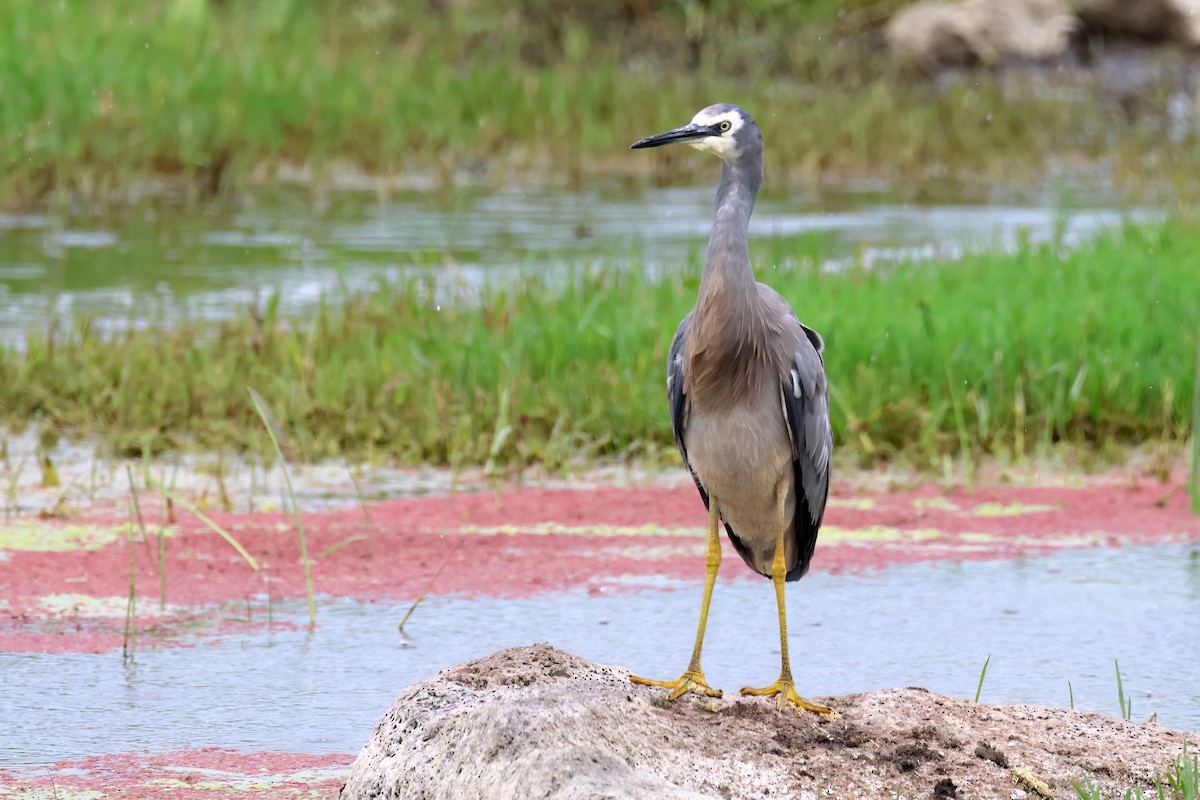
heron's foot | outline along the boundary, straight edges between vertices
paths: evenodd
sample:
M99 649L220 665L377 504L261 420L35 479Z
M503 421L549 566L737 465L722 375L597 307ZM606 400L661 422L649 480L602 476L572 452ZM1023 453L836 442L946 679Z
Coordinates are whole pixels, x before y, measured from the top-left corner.
M689 692L716 698L724 696L722 690L712 688L707 683L702 670L698 669L688 669L678 679L671 681L652 680L633 675L629 677L634 684L667 688L672 690L668 696L670 702Z
M741 694L759 696L775 696L778 707L781 711L790 704L798 709L819 714L829 719L834 719L841 715L832 709L808 701L799 695L791 679L782 677L770 686L759 688L748 687L741 689Z

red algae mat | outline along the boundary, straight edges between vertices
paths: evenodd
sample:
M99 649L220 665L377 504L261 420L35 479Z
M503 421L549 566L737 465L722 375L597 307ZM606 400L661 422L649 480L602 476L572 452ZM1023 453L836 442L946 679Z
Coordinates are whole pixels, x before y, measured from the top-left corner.
M303 515L316 593L365 601L408 600L422 593L518 598L569 589L629 590L667 579L699 581L703 573L705 511L693 486L666 488L517 489L400 499ZM195 517L179 510L160 531L158 498L141 497L147 533L130 525L125 511L93 509L67 520L16 518L0 526L0 659L22 653L116 653L122 646L131 569L136 583L137 647L204 646L206 637L235 636L267 624L271 603L305 597L305 579L293 518L277 513L210 513L260 564L257 572L230 545ZM1200 517L1189 514L1187 495L1153 481L1099 479L1073 487L984 486L971 491L927 486L896 492L857 492L835 485L813 565L814 571L848 572L930 560L973 560L1045 555L1070 548L1200 541ZM162 797L191 789L213 798L335 797L353 754L305 755L199 749L164 753L104 755L42 767L0 769L0 797L45 798ZM727 543L722 581L748 575Z
M215 800L234 798L241 800L287 800L291 798L332 798L337 796L354 756L306 755L263 753L242 753L229 750L207 748L150 755L107 755L59 763L50 768L18 772L0 768L0 797L12 796L24 800L95 800L108 797L120 797L129 800L153 800L173 796L201 796Z
M595 590L644 585L660 578L699 580L703 573L705 514L694 487L663 488L520 489L496 493L481 492L379 502L368 507L303 515L316 593L367 601L413 599L429 584L431 593L517 597L582 587ZM159 542L155 500L143 497L147 538L138 527L129 542L127 517L95 511L67 521L17 519L0 527L0 652L107 652L121 649L132 562L136 582L139 647L199 644L209 635L232 635L268 622L267 603L305 597L305 580L293 518L275 513L209 515L244 546L262 568L256 571L226 542L192 515L177 510ZM889 493L833 493L813 564L814 571L842 572L939 559L968 560L1043 555L1066 548L1200 541L1200 517L1190 515L1185 493L1165 493L1162 484L1109 482L1078 487L992 487L944 491L934 486ZM745 577L746 569L735 556L725 562L721 578Z

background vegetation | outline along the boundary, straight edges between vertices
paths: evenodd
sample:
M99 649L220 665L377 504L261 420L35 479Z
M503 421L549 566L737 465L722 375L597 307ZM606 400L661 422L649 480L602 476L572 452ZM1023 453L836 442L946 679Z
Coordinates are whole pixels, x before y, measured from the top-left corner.
M629 160L623 147L638 136L673 125L714 100L735 100L754 112L767 134L772 185L863 177L890 185L917 185L930 176L968 175L1002 186L1093 163L1108 180L1171 184L1184 196L1197 163L1194 133L1169 130L1170 85L1139 89L1136 104L1075 70L1082 93L1008 69L924 75L895 65L883 50L880 26L901 0L605 2L437 0L151 0L117 0L99 5L7 0L0 9L0 198L12 208L91 200L103 204L142 197L147 179L173 178L196 198L225 198L285 166L306 168L317 182L347 168L437 185L465 181L582 184L591 174L654 169L663 180L695 164L680 150ZM390 455L407 462L561 462L578 455L654 455L671 449L661 391L664 347L695 295L698 255L681 272L650 282L636 254L617 253L598 269L571 267L561 284L537 278L485 290L478 301L438 304L430 281L415 279L331 301L310 321L249 310L228 324L194 322L106 337L85 317L66 331L32 332L23 351L0 349L0 416L9 426L40 425L48 445L62 431L96 437L127 454L185 444L267 451L245 387L256 387L284 426L293 457ZM1078 442L1106 454L1147 438L1176 443L1188 433L1196 347L1200 230L1184 216L1166 225L1116 232L1077 252L1041 246L880 272L821 273L821 236L755 245L757 267L829 341L837 440L867 462L904 453L927 461L954 454L1023 454L1056 441Z
M702 255L696 253L685 270L650 282L638 261L614 260L598 270L580 268L559 284L533 278L512 287L486 287L477 301L448 304L434 293L433 280L411 279L328 303L309 321L294 323L250 312L224 324L181 324L168 331L141 330L106 338L82 319L71 331L29 337L25 355L0 351L0 408L11 425L37 419L50 432L65 428L107 441L118 453L136 454L192 441L209 448L266 451L270 447L245 387L256 387L286 430L294 458L390 456L407 463L562 463L579 455L656 455L673 452L663 393L665 353L675 326L695 300ZM1116 456L1124 446L1147 440L1180 442L1189 429L1200 311L1196 291L1200 269L1200 228L1173 223L1110 233L1076 252L1025 244L1014 254L976 254L956 263L930 263L882 273L858 267L842 275L820 271L823 237L772 240L754 250L757 271L796 303L800 316L825 334L834 395L833 419L838 445L866 462L900 456L934 464L944 455L1021 457L1062 441Z
M859 176L897 179L949 173L997 177L1042 176L1048 164L1107 158L1122 180L1150 171L1169 177L1180 164L1196 165L1194 142L1167 136L1165 109L1173 87L1137 88L1137 116L1120 93L1092 85L1071 93L982 70L939 81L895 67L883 50L880 26L900 0L735 3L719 0L588 2L522 0L516 4L441 0L269 0L115 0L82 10L78 4L7 0L0 8L0 194L12 206L64 194L107 200L128 195L145 177L176 176L201 194L269 176L281 165L304 165L318 177L348 166L375 173L447 183L457 179L504 181L528 174L541 182L582 181L590 172L639 169L619 154L625 143L719 99L737 101L757 115L771 143L773 182ZM666 176L678 169L678 153L656 162Z

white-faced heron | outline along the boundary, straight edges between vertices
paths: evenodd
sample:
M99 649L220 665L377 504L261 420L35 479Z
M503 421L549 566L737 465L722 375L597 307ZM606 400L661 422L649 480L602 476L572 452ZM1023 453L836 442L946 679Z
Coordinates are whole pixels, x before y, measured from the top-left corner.
M782 662L780 678L767 688L742 688L742 694L775 695L781 708L787 703L825 715L831 710L804 700L795 689L789 662L783 583L800 579L809 568L827 500L832 443L822 337L801 323L790 306L774 289L755 281L747 246L748 224L762 180L763 140L753 119L737 105L719 104L702 109L688 125L640 140L630 147L645 148L680 142L717 156L724 162L715 213L696 305L680 324L668 352L667 391L676 444L708 510L707 572L695 644L687 670L675 681L654 681L634 676L634 683L670 688L672 700L689 691L719 697L723 693L708 686L700 664L707 613L722 553L717 524L720 518L736 551L749 567L773 580L777 602Z

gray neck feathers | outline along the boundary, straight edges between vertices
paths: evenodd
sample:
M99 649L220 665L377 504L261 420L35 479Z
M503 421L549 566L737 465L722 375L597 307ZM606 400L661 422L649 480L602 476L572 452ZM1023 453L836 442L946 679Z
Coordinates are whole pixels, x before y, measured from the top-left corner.
M747 240L747 228L762 177L760 155L751 154L724 165L717 197L717 208L702 276L689 348L692 360L691 377L699 396L693 396L693 402L710 405L703 397L711 398L713 408L739 402L746 395L753 397L763 379L767 333L765 314L749 259ZM714 388L720 383L722 391L711 393L704 391L710 383Z
M724 162L721 182L717 192L716 211L700 287L699 306L728 305L736 318L752 313L758 302L756 283L750 265L747 240L748 225L762 179L761 156L750 152L732 162Z

